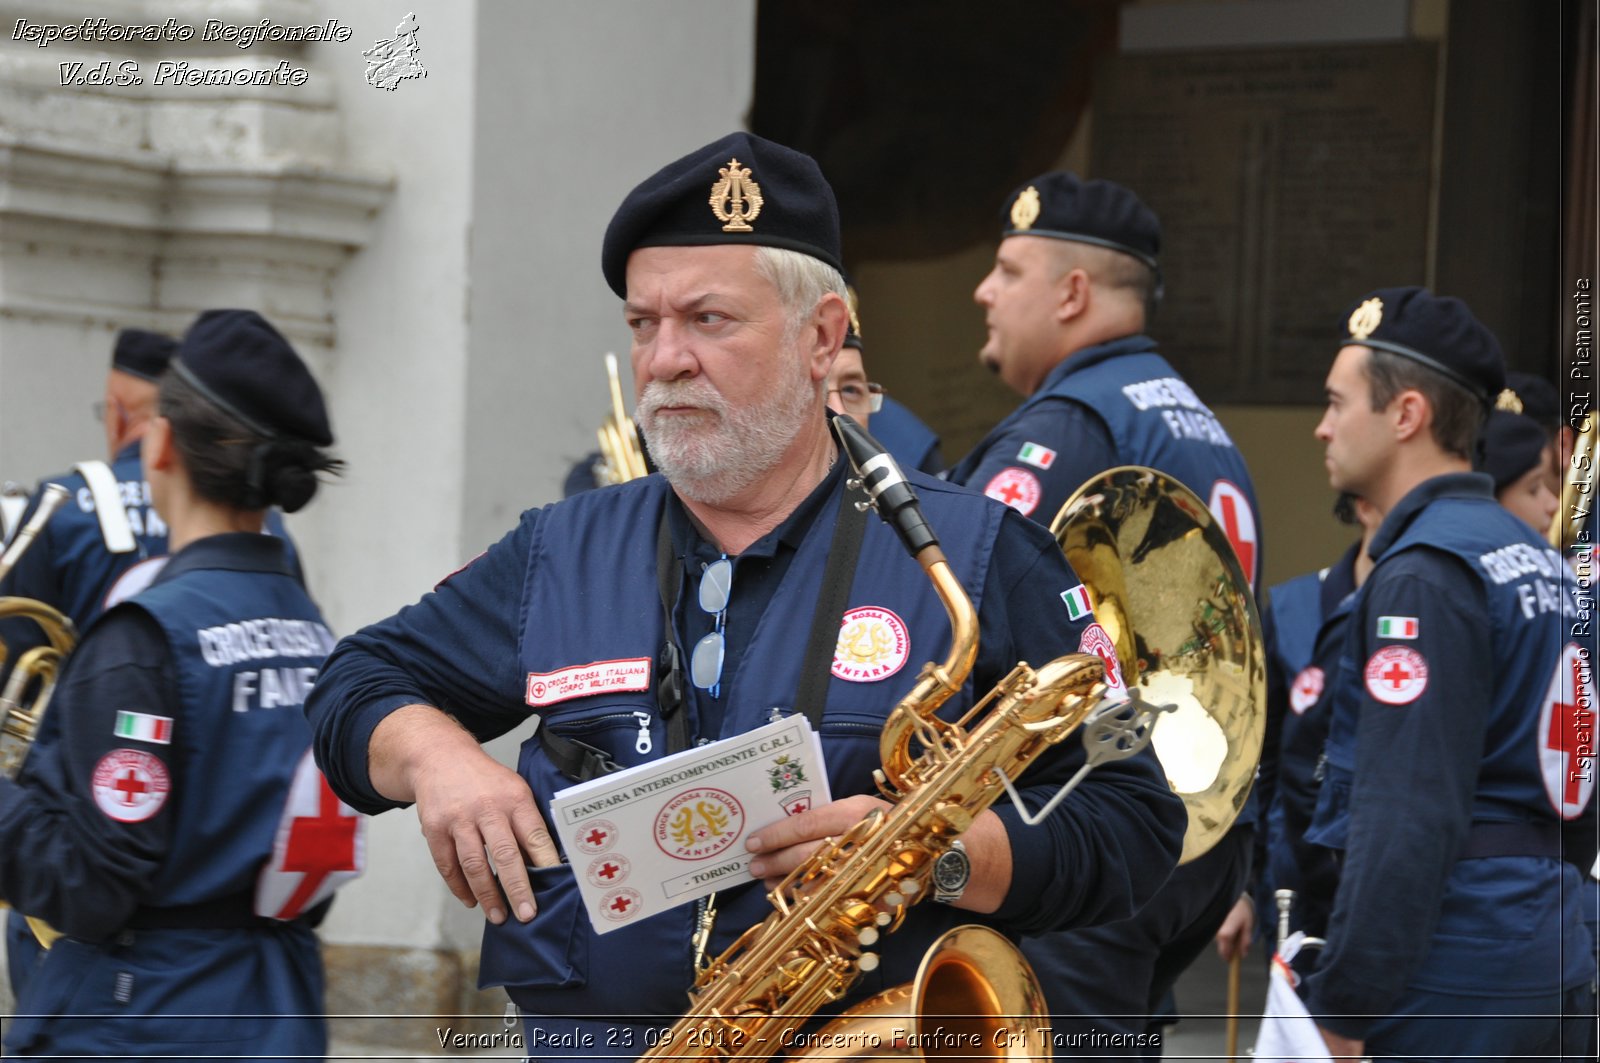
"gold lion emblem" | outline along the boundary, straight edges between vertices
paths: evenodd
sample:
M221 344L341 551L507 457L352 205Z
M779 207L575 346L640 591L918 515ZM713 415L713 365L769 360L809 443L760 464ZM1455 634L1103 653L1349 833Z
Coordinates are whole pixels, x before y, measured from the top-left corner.
M1383 306L1381 299L1373 297L1362 303L1350 316L1347 327L1351 337L1356 340L1363 340L1369 337L1382 322Z
M1038 218L1041 212L1040 196L1035 186L1031 185L1018 195L1011 208L1010 217L1013 228L1020 231L1027 231Z
M895 643L894 634L883 621L867 619L853 622L842 630L837 643L836 654L839 658L861 665L877 663L887 658L894 651Z
M710 205L717 220L725 223L721 229L725 232L752 232L751 223L758 217L764 202L758 182L751 179L751 169L741 166L736 158L732 158L727 166L719 169L720 178L713 185L709 200Z

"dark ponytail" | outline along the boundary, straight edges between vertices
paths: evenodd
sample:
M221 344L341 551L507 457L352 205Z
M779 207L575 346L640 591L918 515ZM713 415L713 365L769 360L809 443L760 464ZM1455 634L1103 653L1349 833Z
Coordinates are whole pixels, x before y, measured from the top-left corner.
M339 474L344 461L329 456L324 450L301 439L263 436L220 408L179 373L169 372L162 377L159 399L159 413L171 423L174 443L185 464L197 495L207 500L241 510L258 510L276 506L287 512L299 511L312 499L319 485L318 473Z

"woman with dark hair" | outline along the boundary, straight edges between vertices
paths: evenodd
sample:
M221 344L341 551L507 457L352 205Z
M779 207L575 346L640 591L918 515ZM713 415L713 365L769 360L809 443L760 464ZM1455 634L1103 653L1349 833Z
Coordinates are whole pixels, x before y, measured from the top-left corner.
M310 733L300 708L334 639L285 559L283 540L262 533L267 508L300 509L316 494L319 474L339 470L320 390L291 345L257 313L208 311L188 331L160 388L159 413L143 440L143 460L154 503L170 530L171 559L149 587L95 621L68 663L43 732L17 780L0 783L0 896L60 933L30 979L3 1041L7 1054L93 1057L105 1055L315 1057L326 1053L322 968L314 930L338 885L360 873L364 838L356 815L333 796L309 757Z

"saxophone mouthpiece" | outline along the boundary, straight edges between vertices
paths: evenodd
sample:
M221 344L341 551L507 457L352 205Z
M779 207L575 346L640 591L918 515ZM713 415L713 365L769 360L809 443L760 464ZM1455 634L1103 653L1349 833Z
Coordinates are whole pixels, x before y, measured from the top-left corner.
M929 546L938 546L938 539L924 517L915 494L898 465L885 449L850 417L841 415L830 418L833 430L862 487L879 516L894 529L913 557Z

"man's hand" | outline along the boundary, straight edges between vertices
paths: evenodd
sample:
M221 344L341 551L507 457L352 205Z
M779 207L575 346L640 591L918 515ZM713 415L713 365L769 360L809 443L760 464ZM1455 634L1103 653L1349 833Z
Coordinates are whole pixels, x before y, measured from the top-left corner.
M759 854L750 865L751 874L762 879L769 890L776 888L783 878L815 852L826 838L839 836L876 810L891 808L888 802L870 795L856 795L787 817L765 827L746 839L746 850Z
M747 850L759 854L751 864L752 874L762 879L769 890L775 888L786 875L815 852L825 838L838 836L876 810L892 807L886 801L871 795L854 795L768 825L746 840ZM992 811L984 810L961 836L972 864L972 876L965 893L953 906L985 915L998 909L1011 883L1010 843L1002 823Z
M1247 892L1239 897L1215 935L1215 941L1219 955L1223 962L1230 963L1237 957L1241 958L1248 955L1254 929L1254 905Z
M520 922L534 918L536 906L525 866L554 866L560 857L524 779L483 752L476 739L443 713L427 705L406 706L384 719L374 731L369 747L369 769L374 786L390 799L414 801L423 831L438 871L453 894L469 908L481 903L488 921L497 924L505 921L507 900Z

